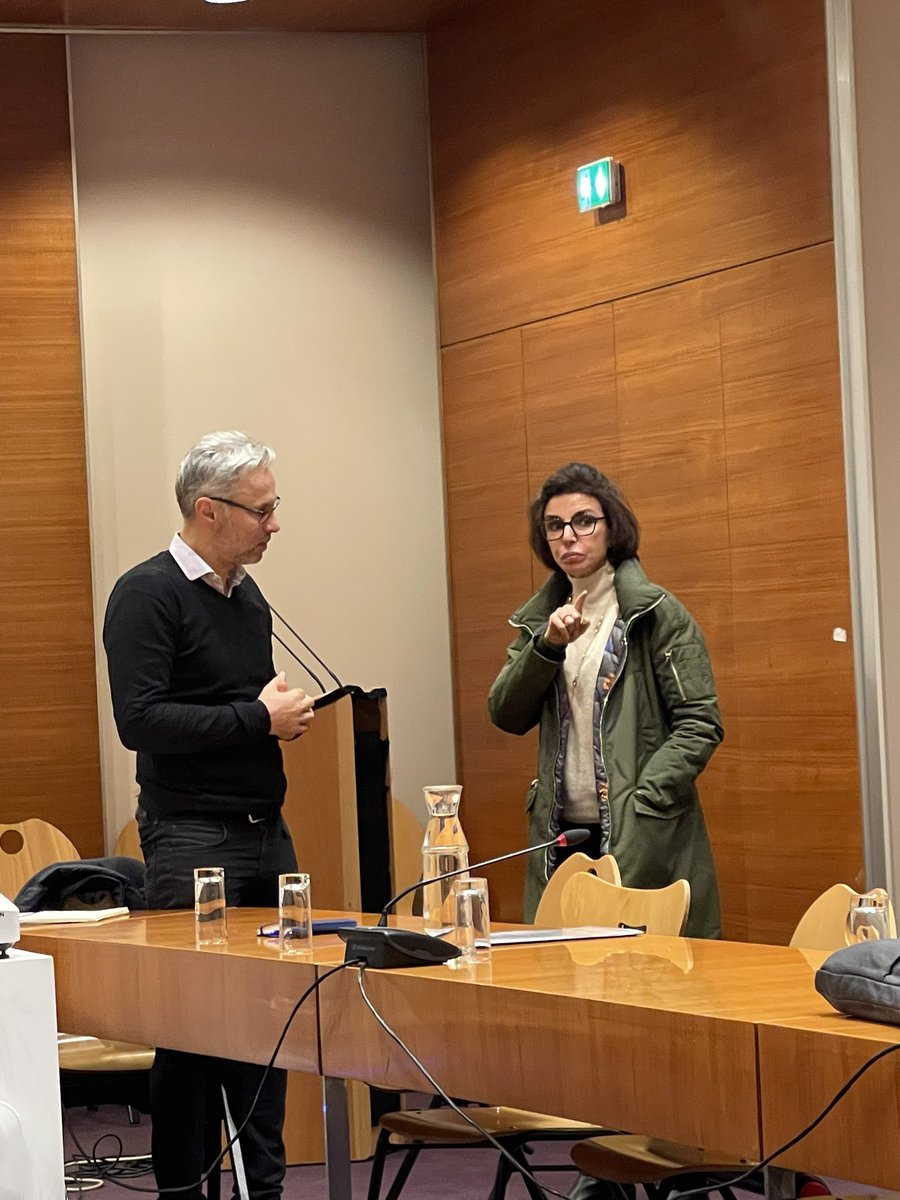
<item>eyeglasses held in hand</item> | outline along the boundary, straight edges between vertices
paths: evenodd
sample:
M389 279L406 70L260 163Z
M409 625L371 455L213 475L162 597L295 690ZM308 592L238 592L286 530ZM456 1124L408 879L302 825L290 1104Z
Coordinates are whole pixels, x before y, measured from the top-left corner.
M583 512L576 513L570 521L564 521L560 518L545 518L543 522L543 534L546 540L551 541L561 539L567 526L571 528L573 533L576 537L587 536L594 532L597 524L606 520L605 516L598 516Z
M261 523L270 518L281 503L281 498L277 496L273 503L265 508L261 509L255 508L233 500L229 498L210 496L209 499L222 503L230 507L236 508L246 512L253 516Z

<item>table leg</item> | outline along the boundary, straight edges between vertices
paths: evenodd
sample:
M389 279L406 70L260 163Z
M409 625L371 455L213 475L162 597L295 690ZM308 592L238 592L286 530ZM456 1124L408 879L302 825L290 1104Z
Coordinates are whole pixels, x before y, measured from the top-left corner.
M796 1174L792 1171L769 1166L764 1169L764 1183L766 1200L795 1200L797 1193Z
M325 1154L328 1200L352 1200L352 1190L347 1085L344 1079L325 1076L323 1080L323 1093L325 1116Z

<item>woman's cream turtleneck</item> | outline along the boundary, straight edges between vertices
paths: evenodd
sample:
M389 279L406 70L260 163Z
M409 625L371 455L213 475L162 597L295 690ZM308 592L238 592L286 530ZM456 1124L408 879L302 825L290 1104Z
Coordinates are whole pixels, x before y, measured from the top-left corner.
M565 801L562 815L567 822L597 823L599 814L594 756L594 699L603 653L618 614L618 606L614 583L614 569L606 562L594 574L581 579L569 579L573 599L587 590L583 612L590 625L580 638L568 646L563 666L566 689L570 705L570 718L564 767Z

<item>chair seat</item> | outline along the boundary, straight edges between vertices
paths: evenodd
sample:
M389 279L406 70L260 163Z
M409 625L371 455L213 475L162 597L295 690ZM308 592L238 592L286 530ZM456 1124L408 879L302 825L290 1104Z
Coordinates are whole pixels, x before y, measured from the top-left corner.
M154 1049L147 1046L85 1036L60 1033L58 1037L58 1057L61 1070L85 1072L123 1072L148 1071L154 1062Z
M386 1114L380 1119L380 1125L391 1133L391 1141L395 1144L410 1141L444 1141L448 1143L461 1143L482 1140L470 1124L453 1109L443 1108L397 1111ZM597 1132L597 1126L544 1114L504 1107L473 1107L465 1109L480 1127L495 1136L533 1133L537 1136L552 1132L570 1131L573 1138L584 1137Z
M737 1159L728 1153L675 1143L638 1135L613 1135L581 1142L573 1148L571 1156L576 1165L584 1174L621 1184L657 1183L687 1173L740 1173L751 1165L749 1160Z

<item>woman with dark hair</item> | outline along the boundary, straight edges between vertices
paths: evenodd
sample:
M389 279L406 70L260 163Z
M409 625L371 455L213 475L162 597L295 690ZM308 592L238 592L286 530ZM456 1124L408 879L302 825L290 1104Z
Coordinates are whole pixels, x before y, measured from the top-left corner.
M491 719L501 730L521 735L539 724L539 770L528 796L530 842L538 845L568 828L589 827L592 841L578 848L595 857L608 852L616 857L625 885L653 889L685 877L692 887L687 936L716 937L720 934L719 900L713 858L694 782L723 736L714 680L702 632L682 604L662 587L648 580L638 561L639 526L617 486L590 465L570 462L552 474L531 506L531 546L552 574L543 586L509 620L519 632L488 698ZM526 919L532 919L544 885L566 851L555 849L530 855L525 899Z

